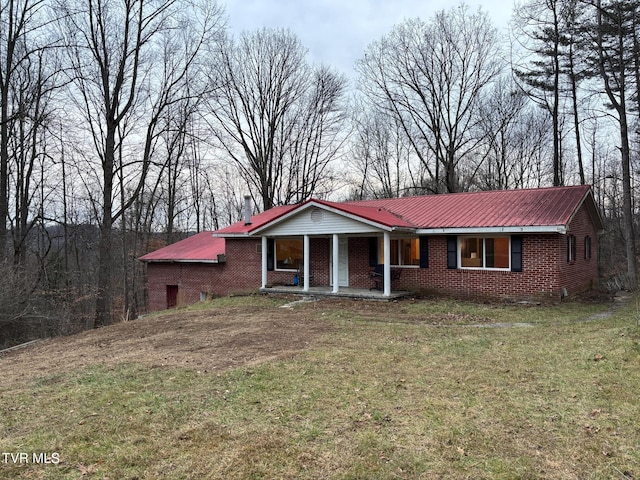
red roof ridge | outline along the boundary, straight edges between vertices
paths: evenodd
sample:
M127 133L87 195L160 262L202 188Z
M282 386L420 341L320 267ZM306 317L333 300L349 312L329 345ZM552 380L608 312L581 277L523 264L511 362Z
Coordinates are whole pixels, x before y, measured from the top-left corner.
M251 223L247 224L242 220L239 221L228 226L213 232L214 236L222 236L247 235L254 230L261 227L261 226L285 215L291 211L299 207L304 204L295 204L291 205L280 205L252 216L251 219Z

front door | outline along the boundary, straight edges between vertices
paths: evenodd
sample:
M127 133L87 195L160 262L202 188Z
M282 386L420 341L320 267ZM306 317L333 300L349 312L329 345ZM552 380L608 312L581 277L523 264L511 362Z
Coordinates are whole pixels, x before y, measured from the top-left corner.
M167 285L166 288L167 305L167 309L175 308L178 304L178 285Z
M348 238L344 238L339 238L338 243L339 252L338 253L338 285L342 287L349 287L348 255ZM333 249L331 245L331 254L330 269L331 285L333 285Z

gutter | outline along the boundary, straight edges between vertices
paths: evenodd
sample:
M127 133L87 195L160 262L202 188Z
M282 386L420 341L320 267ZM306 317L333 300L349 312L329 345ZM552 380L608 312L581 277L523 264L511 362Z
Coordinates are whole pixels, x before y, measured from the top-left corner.
M201 260L195 259L155 259L151 260L139 260L146 263L196 263L203 264L201 263L211 264L215 264L222 263L215 259L205 259Z
M519 226L497 227L457 227L435 228L420 228L416 229L416 234L421 235L474 234L493 234L497 233L516 234L524 233L543 234L566 234L568 230L565 225L551 225L547 226Z

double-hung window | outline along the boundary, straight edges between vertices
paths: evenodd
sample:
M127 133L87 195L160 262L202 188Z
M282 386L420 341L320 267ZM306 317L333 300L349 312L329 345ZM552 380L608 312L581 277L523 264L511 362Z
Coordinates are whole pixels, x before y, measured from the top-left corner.
M584 241L584 260L588 260L592 258L591 243L591 237L589 236L585 236Z

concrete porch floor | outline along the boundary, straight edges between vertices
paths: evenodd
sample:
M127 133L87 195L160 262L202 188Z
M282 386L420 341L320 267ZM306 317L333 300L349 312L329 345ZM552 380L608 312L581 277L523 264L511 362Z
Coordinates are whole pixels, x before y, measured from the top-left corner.
M383 292L378 290L373 290L345 287L341 287L337 293L333 293L331 287L325 286L321 286L309 287L309 291L303 291L302 287L298 286L276 286L260 289L260 293L271 294L288 294L306 296L320 296L344 298L368 299L373 300L391 300L410 295L410 291L392 291L389 296L384 296Z

